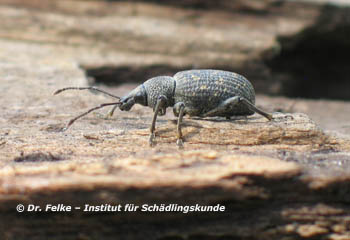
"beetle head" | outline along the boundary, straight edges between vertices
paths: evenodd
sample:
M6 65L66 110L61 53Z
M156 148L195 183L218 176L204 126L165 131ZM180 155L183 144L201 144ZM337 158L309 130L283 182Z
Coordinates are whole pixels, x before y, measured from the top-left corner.
M171 77L165 76L158 76L160 77L155 77L148 80L142 84L137 87L128 94L122 98L121 97L119 108L123 111L129 111L136 103L144 106L148 106L154 108L159 97L160 96L165 96L167 100L166 104L165 104L164 108L171 106L173 106L174 102L174 97L175 79Z
M120 110L124 111L128 111L132 108L135 103L137 103L144 106L147 106L147 95L146 90L143 84L141 84L125 96L121 98L120 103L121 101L120 107L119 105Z

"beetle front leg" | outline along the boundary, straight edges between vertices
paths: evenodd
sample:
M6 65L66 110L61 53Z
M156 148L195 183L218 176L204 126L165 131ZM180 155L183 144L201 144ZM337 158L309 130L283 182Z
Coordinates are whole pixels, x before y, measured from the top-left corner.
M115 106L108 112L106 117L109 118L111 118L113 116L114 112L118 106L117 105Z
M160 112L165 112L164 108L167 101L167 98L164 96L162 95L158 97L156 105L154 109L154 113L151 126L150 129L149 144L150 146L154 146L155 144L154 140L155 136L155 126L157 117Z

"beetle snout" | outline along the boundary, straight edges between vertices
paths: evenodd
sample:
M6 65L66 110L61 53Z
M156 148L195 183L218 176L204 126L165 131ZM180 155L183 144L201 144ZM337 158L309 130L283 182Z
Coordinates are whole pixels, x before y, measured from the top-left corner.
M120 102L121 102L121 105L119 107L120 110L125 111L129 111L135 103L134 98L129 98L130 97L126 98L122 98Z

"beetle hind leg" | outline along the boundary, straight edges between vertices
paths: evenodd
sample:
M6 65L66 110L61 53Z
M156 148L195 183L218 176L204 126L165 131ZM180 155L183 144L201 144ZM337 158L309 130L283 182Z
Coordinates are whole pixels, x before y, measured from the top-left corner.
M251 110L263 116L269 120L270 122L273 118L272 115L258 108L253 104L248 101L247 99L240 97L240 102L241 102L245 105Z
M214 109L202 115L202 117L207 117L225 115L229 108L233 106L238 104L242 104L244 105L250 110L259 114L263 116L269 120L273 119L272 115L258 108L253 104L246 99L242 97L238 96L236 96L227 99Z
M206 113L202 114L201 117L207 117L222 116L227 115L224 113L227 113L228 109L233 106L238 104L240 101L240 97L236 96L228 99L221 103L220 105Z

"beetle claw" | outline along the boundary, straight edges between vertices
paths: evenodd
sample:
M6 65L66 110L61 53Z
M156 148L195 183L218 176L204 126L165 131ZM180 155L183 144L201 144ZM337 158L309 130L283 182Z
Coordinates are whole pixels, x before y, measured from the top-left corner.
M177 138L176 145L177 145L179 149L183 149L184 147L183 141L180 137L178 140Z

